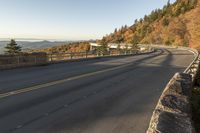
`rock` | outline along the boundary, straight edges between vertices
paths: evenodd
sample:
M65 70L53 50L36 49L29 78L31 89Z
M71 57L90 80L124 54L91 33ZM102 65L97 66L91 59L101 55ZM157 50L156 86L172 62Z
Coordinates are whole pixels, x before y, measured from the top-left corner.
M160 104L162 104L162 105L165 109L163 110L167 110L171 112L187 113L190 113L190 106L188 100L185 96L170 95L166 95L160 100Z
M174 113L158 110L157 109L154 113L154 119L152 119L152 122L147 132L148 133L193 133L194 131L194 129L191 122L191 119L187 116L180 114Z

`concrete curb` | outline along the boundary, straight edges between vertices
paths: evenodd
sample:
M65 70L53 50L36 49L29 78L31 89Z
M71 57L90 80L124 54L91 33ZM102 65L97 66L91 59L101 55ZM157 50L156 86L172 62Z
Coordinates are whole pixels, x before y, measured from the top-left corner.
M180 73L176 73L172 79L170 81L163 92L155 109L153 113L147 133L195 133L191 118L190 101L189 101L191 93L192 87L192 77L190 74Z

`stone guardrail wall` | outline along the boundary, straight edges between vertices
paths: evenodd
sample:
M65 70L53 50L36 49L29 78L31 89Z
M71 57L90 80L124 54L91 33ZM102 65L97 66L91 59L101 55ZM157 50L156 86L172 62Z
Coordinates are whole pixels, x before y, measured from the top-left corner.
M65 61L70 61L80 59L89 59L96 58L109 57L122 56L133 55L143 53L149 52L152 49L148 49L145 51L140 51L136 50L130 51L118 52L108 51L104 53L103 52L93 51L84 52L68 53L58 53L48 54L48 61L52 63L56 62Z
M0 55L0 70L7 69L9 69L19 67L28 66L39 65L43 65L47 63L48 62L47 59L47 54L45 53L31 53L33 54L28 54L12 55Z
M195 130L192 123L191 116L190 98L194 80L198 69L199 67L199 54L196 50L183 47L178 47L178 49L181 49L188 50L194 53L195 57L193 61L183 73L176 73L173 77L169 82L163 92L154 111L150 122L149 127L147 130L147 133L195 133Z
M115 53L110 52L104 53L91 52L93 51L87 52L68 53L49 54L41 53L36 53L24 55L12 56L4 55L0 55L0 70L10 69L14 68L30 66L43 65L49 64L56 63L76 61L80 61L84 60L101 58L112 57L128 56L140 54L150 53L154 51L155 50L150 47L147 47L147 49L143 51L134 51Z

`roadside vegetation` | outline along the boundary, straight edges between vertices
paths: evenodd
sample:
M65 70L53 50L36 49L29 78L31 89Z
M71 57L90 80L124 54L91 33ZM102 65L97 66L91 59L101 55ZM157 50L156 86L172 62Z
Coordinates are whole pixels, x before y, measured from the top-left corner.
M51 48L37 49L32 50L29 52L38 52L53 53L69 53L73 52L71 53L78 52L84 52L89 50L90 49L90 45L89 42L76 42L68 44L63 44L59 46L49 47Z
M200 86L196 86L192 91L192 96L191 100L192 106L192 118L194 122L195 128L197 133L200 133Z
M191 103L192 105L192 118L194 122L195 128L197 133L200 133L200 70L199 70L196 77L195 86L193 90L192 91Z

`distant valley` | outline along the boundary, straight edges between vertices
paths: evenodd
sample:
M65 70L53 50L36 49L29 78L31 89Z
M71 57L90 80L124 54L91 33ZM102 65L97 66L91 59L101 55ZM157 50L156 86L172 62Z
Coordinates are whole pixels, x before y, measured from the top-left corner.
M34 41L22 40L17 41L16 39L17 44L21 46L24 52L25 51L26 51L30 49L40 49L47 48L55 46L59 46L65 44L65 45L74 42L72 41L45 41L47 40L41 41L42 40L38 41ZM6 40L7 41L0 41L0 54L3 54L5 50L4 47L10 42Z

